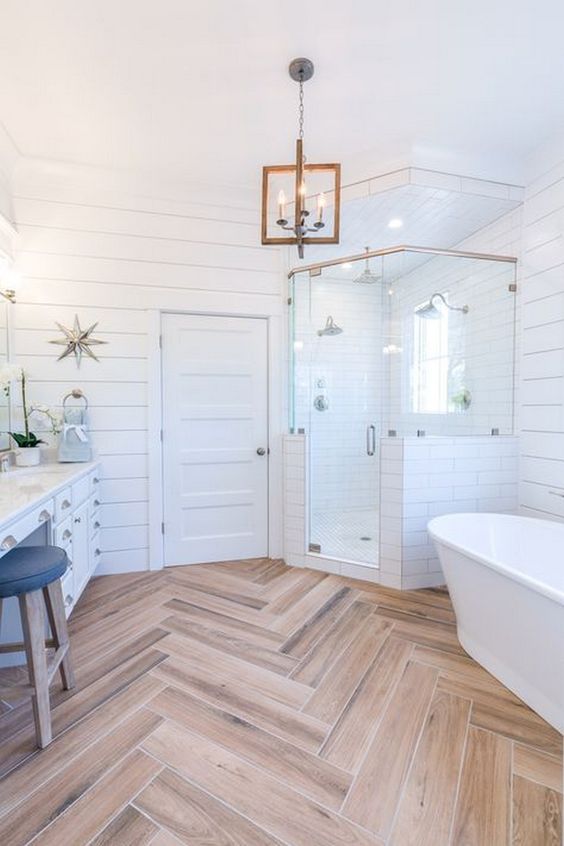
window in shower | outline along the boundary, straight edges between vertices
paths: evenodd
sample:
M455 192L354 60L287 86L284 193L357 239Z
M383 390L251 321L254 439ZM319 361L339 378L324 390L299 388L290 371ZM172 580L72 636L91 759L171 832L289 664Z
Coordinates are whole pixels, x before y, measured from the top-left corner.
M447 311L438 311L438 316L431 319L421 316L427 307L427 301L416 308L413 317L413 362L411 376L411 385L412 409L414 413L446 413L448 409L449 354L449 315Z

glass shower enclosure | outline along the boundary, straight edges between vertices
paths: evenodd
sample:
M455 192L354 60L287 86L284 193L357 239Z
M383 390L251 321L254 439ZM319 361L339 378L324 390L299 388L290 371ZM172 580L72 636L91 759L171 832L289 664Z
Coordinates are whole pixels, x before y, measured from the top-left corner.
M381 475L391 470L380 462L381 438L415 436L433 438L514 433L514 419L516 286L514 258L426 248L396 247L301 268L290 273L290 432L307 434L309 460L308 551L324 557L378 567Z

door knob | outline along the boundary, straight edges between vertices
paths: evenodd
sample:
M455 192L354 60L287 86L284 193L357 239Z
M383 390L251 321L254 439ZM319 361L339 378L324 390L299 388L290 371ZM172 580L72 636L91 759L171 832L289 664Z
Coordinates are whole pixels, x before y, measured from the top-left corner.
M266 449L261 447L258 447L256 451L259 456L264 456L266 453Z

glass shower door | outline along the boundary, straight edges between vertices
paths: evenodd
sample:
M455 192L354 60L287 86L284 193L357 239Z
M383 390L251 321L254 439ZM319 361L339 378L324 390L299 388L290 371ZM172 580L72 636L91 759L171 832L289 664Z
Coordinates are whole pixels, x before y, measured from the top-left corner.
M381 411L382 349L381 279L361 283L356 281L365 263L361 267L355 265L326 268L321 276L296 280L294 317L295 395L296 426L309 434L309 550L327 557L376 565L378 558L378 533L379 447Z

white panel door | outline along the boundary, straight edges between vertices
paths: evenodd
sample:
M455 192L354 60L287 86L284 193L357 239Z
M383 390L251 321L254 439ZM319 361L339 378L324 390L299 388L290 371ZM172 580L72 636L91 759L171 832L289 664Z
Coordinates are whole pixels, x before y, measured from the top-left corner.
M262 319L169 314L162 317L164 505L164 565L176 565L267 556L268 551L268 460L267 383L267 322Z

